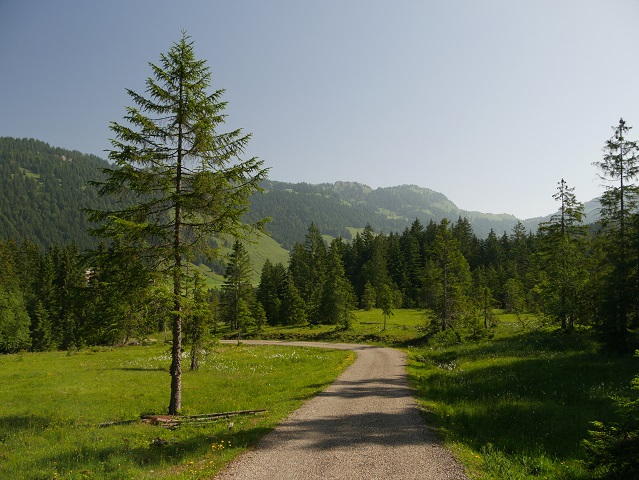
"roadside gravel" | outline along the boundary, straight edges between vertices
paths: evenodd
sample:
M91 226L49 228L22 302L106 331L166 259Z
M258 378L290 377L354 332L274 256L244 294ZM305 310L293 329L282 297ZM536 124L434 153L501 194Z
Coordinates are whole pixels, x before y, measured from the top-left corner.
M218 479L310 480L315 479L389 479L458 480L467 479L461 466L428 429L419 413L407 384L405 370L406 358L404 353L393 349L360 345L332 344L313 342L283 342L243 341L242 343L263 343L350 349L357 352L358 358L333 384L293 413L273 431L264 437L256 449L246 452L219 474Z

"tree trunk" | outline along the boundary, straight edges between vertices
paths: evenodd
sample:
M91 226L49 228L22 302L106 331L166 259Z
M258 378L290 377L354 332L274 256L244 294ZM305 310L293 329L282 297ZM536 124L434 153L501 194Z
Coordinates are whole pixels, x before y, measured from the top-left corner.
M174 219L175 219L173 252L174 258L173 283L174 306L173 323L172 360L170 371L171 377L171 390L169 408L169 414L173 415L178 414L181 409L181 378L182 370L181 361L182 339L182 307L181 303L182 256L181 247L182 213L181 196L182 190L183 133L182 108L178 114L178 126L175 189L176 197ZM180 102L183 102L183 82L182 75L180 75Z
M179 299L175 303L176 312L173 319L172 361L170 370L171 376L171 392L169 408L169 414L173 415L178 414L181 409L181 375L182 371L181 360L182 328L182 319L180 309L181 307Z

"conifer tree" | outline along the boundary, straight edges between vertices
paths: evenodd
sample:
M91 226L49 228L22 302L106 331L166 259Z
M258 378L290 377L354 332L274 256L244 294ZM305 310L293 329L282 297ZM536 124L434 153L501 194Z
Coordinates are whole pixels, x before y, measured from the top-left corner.
M317 226L312 222L305 237L304 245L297 243L291 252L289 266L289 272L298 291L304 300L307 310L307 317L310 323L321 323L319 311L324 280L324 271L326 263L326 245Z
M331 244L328 254L325 278L323 285L321 296L321 301L319 307L319 316L324 323L339 325L344 329L349 329L352 322L353 311L355 307L355 297L351 285L346 278L342 262L337 245L337 240L334 240Z
M394 315L393 308L393 292L391 288L388 284L382 285L380 296L380 306L382 310L383 320L383 329L385 332L386 328L387 318Z
M287 275L285 267L280 263L273 265L271 261L267 259L263 266L256 294L257 299L263 306L267 320L272 325L282 323L281 312L281 305L287 289Z
M281 317L284 323L290 325L307 325L308 321L306 304L305 303L294 283L292 277L288 276L287 287L281 306Z
M223 318L229 325L231 329L238 331L238 339L241 334L242 329L246 329L249 312L249 306L251 302L253 294L251 282L252 267L248 253L242 242L236 240L228 257L228 261L224 277L224 282L222 286L222 300Z
M191 341L190 366L190 370L198 370L201 359L205 336L212 320L212 314L210 306L208 302L208 293L205 289L204 279L200 273L196 272L193 277L192 302L189 310L188 325L187 331Z
M560 319L562 330L572 326L578 311L578 305L582 292L583 281L586 276L584 265L584 257L581 250L581 240L585 233L582 221L584 216L582 203L577 201L574 192L574 188L569 188L563 177L558 184L557 192L552 197L560 203L559 211L550 220L540 225L542 252L544 259L546 275L542 288L545 299L546 313Z
M143 256L148 267L161 272L171 278L173 295L170 414L176 414L181 410L182 336L185 272L186 261L197 253L213 256L210 239L212 235L229 234L239 239L252 232L259 224L248 225L241 222L249 207L250 196L259 189L258 184L268 173L257 158L242 159L250 137L238 129L225 133L219 131L225 121L223 89L209 93L211 74L205 61L196 59L193 44L184 32L182 38L171 47L167 54L161 54L159 65L151 64L152 76L146 82L146 96L127 90L136 107L127 107L126 124L112 123L110 127L115 137L109 155L115 167L105 169L106 180L92 183L98 186L100 195L113 195L123 201L113 210L89 210L89 220L101 225L92 231L100 237L121 239L123 248L130 248Z
M433 243L428 264L430 283L427 287L430 291L430 305L437 313L442 331L454 326L456 319L463 315L467 304L471 278L468 263L459 249L459 242L454 238L448 222L445 218L438 227L436 236Z
M631 236L632 217L639 203L639 187L633 183L639 175L639 144L627 138L631 127L627 126L624 120L620 119L618 126L614 128L614 135L606 142L603 159L593 164L601 170L601 179L607 182L606 189L601 198L601 219L603 227L602 232L608 241L607 260L612 269L607 278L606 294L604 296L604 334L608 343L615 348L622 351L626 350L628 318L639 292L633 292L632 286L636 284L638 258L636 250L629 248L633 243Z

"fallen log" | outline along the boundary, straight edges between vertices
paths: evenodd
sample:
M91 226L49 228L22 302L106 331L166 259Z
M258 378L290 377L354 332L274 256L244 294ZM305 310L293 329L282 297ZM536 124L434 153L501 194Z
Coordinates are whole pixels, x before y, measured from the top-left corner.
M205 414L189 415L170 415L150 414L142 415L139 420L133 420L113 421L100 423L98 427L105 427L130 424L141 421L150 424L173 428L185 423L194 424L204 424L213 423L221 419L228 418L233 416L255 414L265 412L267 409L257 409L253 410L242 410L227 412Z

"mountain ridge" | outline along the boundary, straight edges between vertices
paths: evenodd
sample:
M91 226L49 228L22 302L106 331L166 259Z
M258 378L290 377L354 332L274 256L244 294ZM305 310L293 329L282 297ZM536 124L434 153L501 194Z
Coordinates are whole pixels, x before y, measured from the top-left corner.
M386 233L402 231L417 219L425 224L431 221L440 222L444 217L454 222L459 218L468 218L477 237L486 237L491 229L497 234L508 232L520 221L527 230L536 231L538 224L549 219L551 215L522 220L511 214L495 214L461 209L443 193L413 184L373 188L363 183L352 181L313 184L305 182L292 183L266 179L262 184L265 193L253 195L250 213L246 217L249 222L268 216L274 219L266 228L276 241L289 250L297 242L302 242L312 221L324 235L352 239L352 232L370 225L374 230ZM13 237L20 241L27 237L46 247L57 244L75 242L82 248L95 245L96 240L89 237L86 232L88 224L82 213L82 208L108 208L113 200L98 196L96 188L86 185L88 181L102 178L102 168L110 166L107 161L96 156L51 146L39 140L0 137L0 181L3 187L0 197L0 237ZM590 212L596 211L596 199L587 203Z

